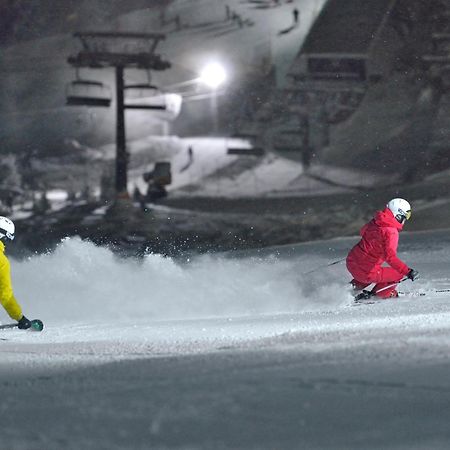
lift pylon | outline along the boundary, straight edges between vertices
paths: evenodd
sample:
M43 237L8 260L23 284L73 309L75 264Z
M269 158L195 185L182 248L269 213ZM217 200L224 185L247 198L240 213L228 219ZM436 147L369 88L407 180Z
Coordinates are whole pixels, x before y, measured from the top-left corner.
M124 102L124 73L127 68L162 71L171 67L170 62L165 60L155 51L159 42L165 39L165 34L156 33L94 32L78 32L73 35L80 41L82 48L79 53L68 58L68 63L76 68L106 69L112 67L115 71L117 116L116 131L116 176L115 183L116 193L118 197L128 196L127 187L127 177L128 155L126 149L125 111L127 107ZM153 105L143 106L138 109L155 109ZM136 108L132 104L130 108Z

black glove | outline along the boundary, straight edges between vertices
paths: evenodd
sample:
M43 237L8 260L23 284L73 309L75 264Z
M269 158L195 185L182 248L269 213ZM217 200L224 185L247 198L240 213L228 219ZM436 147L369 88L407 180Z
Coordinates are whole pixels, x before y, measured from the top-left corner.
M419 272L413 269L410 269L407 275L407 276L410 280L414 281L419 278Z
M21 329L27 329L31 327L31 321L24 316L22 316L22 317L18 322L18 328Z

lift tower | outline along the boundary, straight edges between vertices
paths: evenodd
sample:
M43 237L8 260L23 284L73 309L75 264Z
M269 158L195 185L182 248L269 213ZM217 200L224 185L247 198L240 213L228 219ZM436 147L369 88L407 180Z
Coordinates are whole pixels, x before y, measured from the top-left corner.
M117 122L116 127L116 169L115 182L116 196L121 197L127 196L127 173L128 157L126 146L125 109L154 109L159 107L148 105L126 105L124 101L124 71L128 68L163 71L171 67L170 62L163 60L161 56L155 53L158 43L165 39L165 35L157 33L101 32L78 32L73 36L81 41L82 48L78 54L68 58L68 63L77 69L81 68L102 69L115 68Z

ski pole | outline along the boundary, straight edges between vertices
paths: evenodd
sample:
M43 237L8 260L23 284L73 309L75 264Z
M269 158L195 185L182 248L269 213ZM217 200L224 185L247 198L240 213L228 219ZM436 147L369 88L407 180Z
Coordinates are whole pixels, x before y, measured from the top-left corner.
M370 296L373 296L383 291L393 287L409 279L407 276L399 281L391 284L383 288L381 288L376 291L375 292L371 291Z
M320 266L307 272L304 272L303 275L306 275L314 272L321 269L326 268L339 263L345 260L347 258L343 258L341 259L336 261L323 265Z

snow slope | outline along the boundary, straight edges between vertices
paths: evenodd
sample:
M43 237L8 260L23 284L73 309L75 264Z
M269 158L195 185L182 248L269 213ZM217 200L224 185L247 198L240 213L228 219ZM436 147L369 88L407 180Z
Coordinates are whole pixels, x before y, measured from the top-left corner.
M273 154L267 154L263 156L240 155L228 154L226 150L235 148L244 149L253 147L248 140L239 138L207 137L190 137L182 138L172 136L168 137L150 137L129 143L130 164L128 188L130 193L136 185L145 193L147 186L142 177L143 173L153 169L153 164L158 161L171 161L172 183L167 187L171 196L182 197L190 196L215 197L257 197L273 195L297 195L302 196L335 193L353 189L372 187L382 182L388 181L386 177L361 170L348 170L344 168L315 164L305 173L302 163ZM112 159L115 153L114 145L102 147L103 156L107 159ZM194 152L191 160L188 155L189 147Z
M449 377L450 315L449 294L431 292L435 288L450 288L449 273L450 235L445 231L404 234L401 239L400 256L423 275L416 283L405 282L404 289L426 292L426 296L384 301L373 305L352 307L347 285L349 279L342 262L309 274L305 273L343 258L356 239L347 238L263 250L246 254L203 256L187 261L177 261L151 254L142 260L118 259L110 251L76 239L65 240L54 253L11 262L16 293L29 317L41 317L47 325L41 334L11 330L1 331L0 385L2 389L0 448L11 449L149 449L282 449L293 448L324 449L443 449L449 447L450 387ZM2 314L2 322L10 321Z

